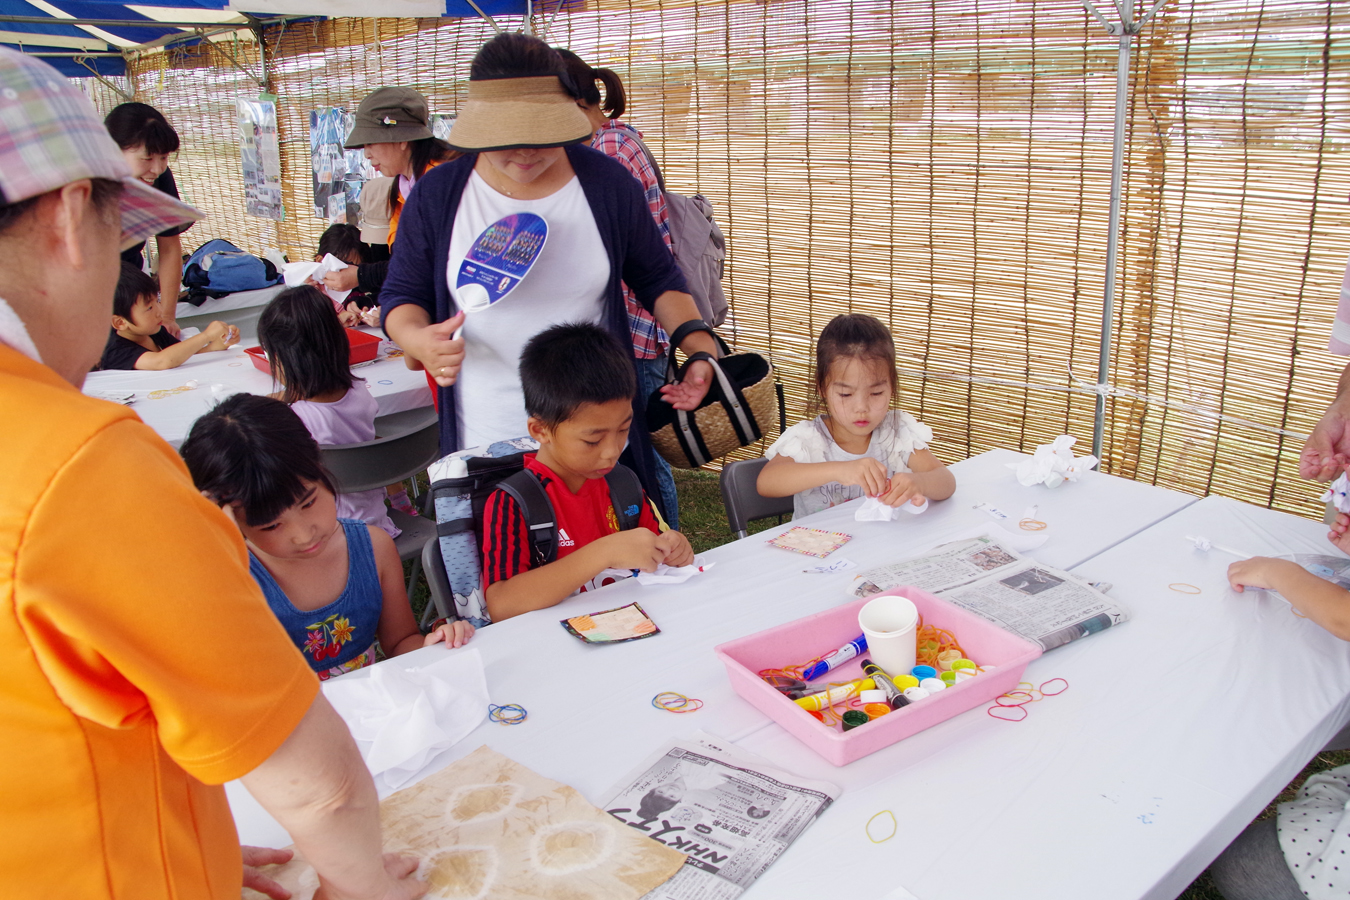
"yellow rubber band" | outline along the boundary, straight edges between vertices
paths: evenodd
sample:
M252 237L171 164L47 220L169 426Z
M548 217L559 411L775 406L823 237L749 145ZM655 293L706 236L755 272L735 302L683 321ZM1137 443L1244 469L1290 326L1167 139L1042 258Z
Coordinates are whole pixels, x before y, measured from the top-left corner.
M865 832L868 838L872 843L877 844L883 843L894 837L898 831L898 824L892 811L887 809L874 814L867 822L865 828ZM871 829L872 824L876 819L882 815L886 815L890 816L892 823L892 828L890 833L885 837L878 840L872 836Z

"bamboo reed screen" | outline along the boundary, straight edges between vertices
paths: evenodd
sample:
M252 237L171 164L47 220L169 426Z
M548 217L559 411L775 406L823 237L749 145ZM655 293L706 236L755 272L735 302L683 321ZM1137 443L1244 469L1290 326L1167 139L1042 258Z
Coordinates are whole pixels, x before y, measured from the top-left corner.
M675 190L703 192L714 202L731 247L726 282L734 313L725 330L737 346L771 356L787 389L789 422L808 415L813 337L834 314L853 309L889 322L899 349L904 406L935 428L937 454L950 462L997 446L1028 450L1066 431L1090 444L1098 349L1106 250L1117 43L1073 0L758 0L592 0L587 10L558 16L547 37L622 75L630 91L627 120L644 131ZM1350 245L1350 4L1333 0L1168 0L1135 45L1129 105L1112 385L1165 402L1118 397L1109 400L1104 468L1115 473L1194 493L1212 492L1304 514L1320 514L1319 489L1296 476L1302 438L1277 431L1308 432L1328 403L1342 362L1324 349ZM266 50L268 84L279 96L288 216L280 225L244 216L233 99L258 93L259 51L254 44L216 44L137 60L130 80L138 98L161 108L185 138L175 170L185 195L211 213L187 243L223 235L255 251L272 244L299 258L310 255L325 224L311 215L307 129L309 109L355 103L380 84L411 84L429 96L433 112L455 112L473 51L493 32L480 20L340 20L270 30ZM100 106L119 99L93 85Z

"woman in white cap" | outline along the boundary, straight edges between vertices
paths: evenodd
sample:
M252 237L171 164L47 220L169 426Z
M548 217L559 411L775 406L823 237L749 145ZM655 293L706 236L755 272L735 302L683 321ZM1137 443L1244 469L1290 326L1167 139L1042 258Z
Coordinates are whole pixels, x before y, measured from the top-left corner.
M599 323L624 343L632 341L622 289L623 283L671 334L682 324L701 319L683 277L653 221L640 185L620 164L587 146L592 130L559 54L538 38L504 32L483 45L471 64L468 93L448 142L466 155L427 174L407 202L381 300L386 332L438 382L443 452L526 435L526 418L517 368L521 348L532 336L555 324L583 321ZM465 297L456 285L470 247L506 218L528 213L547 221L547 238L533 264L500 302L464 316ZM652 448L645 424L646 396L636 396L626 462L637 471L650 496L657 497ZM701 360L688 367L683 383L663 388L665 399L681 409L694 409L707 391L712 366ZM681 350L719 355L713 336L700 330L683 337Z
M434 137L429 126L428 104L424 95L408 87L382 87L369 94L358 107L353 128L343 145L348 149L361 149L383 180L367 184L362 196L362 210L375 209L382 223L387 222L387 237L379 242L393 246L404 202L414 184L430 169L459 155L444 142ZM359 288L372 296L377 296L386 276L388 260L349 267L329 274L324 285L332 291L345 291Z

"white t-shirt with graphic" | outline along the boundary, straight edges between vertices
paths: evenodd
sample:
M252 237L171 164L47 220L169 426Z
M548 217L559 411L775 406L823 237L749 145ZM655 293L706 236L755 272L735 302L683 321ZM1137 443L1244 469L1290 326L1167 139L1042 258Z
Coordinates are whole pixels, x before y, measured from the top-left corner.
M842 449L833 439L823 414L813 420L801 422L787 429L765 454L770 459L781 454L800 463L851 461L867 457L874 458L886 466L887 477L911 471L909 461L913 451L926 449L933 436L931 428L917 421L911 414L898 410L891 410L872 433L867 450L861 454L852 454ZM794 519L865 496L860 486L831 482L794 494Z
M457 409L461 446L470 447L515 438L528 432L518 365L523 346L533 336L554 325L579 322L602 323L610 265L595 219L579 181L575 178L551 196L535 200L519 200L495 191L474 171L467 182L456 215L448 256L447 281L457 304L456 283L460 267L477 236L501 218L526 211L540 216L548 223L548 237L531 271L510 294L488 308L467 315L462 335L466 343L465 357L457 384Z

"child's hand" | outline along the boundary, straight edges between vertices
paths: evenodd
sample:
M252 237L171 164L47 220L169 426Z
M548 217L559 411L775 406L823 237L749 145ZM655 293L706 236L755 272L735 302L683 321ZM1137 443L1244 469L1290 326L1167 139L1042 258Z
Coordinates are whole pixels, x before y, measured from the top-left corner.
M889 487L885 466L877 460L869 457L839 464L841 477L836 479L840 484L861 486L868 497L883 495Z
M898 508L907 502L920 507L926 500L915 479L911 473L896 473L891 479L888 488L880 498L884 504Z
M680 567L693 564L695 555L688 540L681 532L671 530L663 533L657 537L657 547L665 553L663 562L667 565L673 567Z
M425 636L423 646L429 646L438 642L445 642L448 648L458 648L467 643L473 635L475 630L472 624L463 620L456 620L441 625Z
M349 328L358 326L360 318L358 313L349 308L345 308L337 312L338 320L345 327Z
M371 327L378 327L380 323L380 306L374 306L360 312L361 319L364 324Z
M208 342L204 349L209 350L223 350L239 342L240 336L239 329L222 321L216 320L210 323L202 333Z
M1234 591L1243 592L1245 586L1262 589L1274 589L1273 580L1282 569L1290 568L1301 571L1301 567L1290 561L1264 557L1251 557L1253 558L1232 563L1229 567L1227 574L1230 585Z
M1331 525L1331 529L1327 536L1330 542L1343 552L1350 553L1350 516L1345 513L1338 513L1335 519Z
M653 573L666 556L666 548L658 543L658 535L643 527L639 527L612 534L593 542L597 545L602 545L607 568L636 569Z

